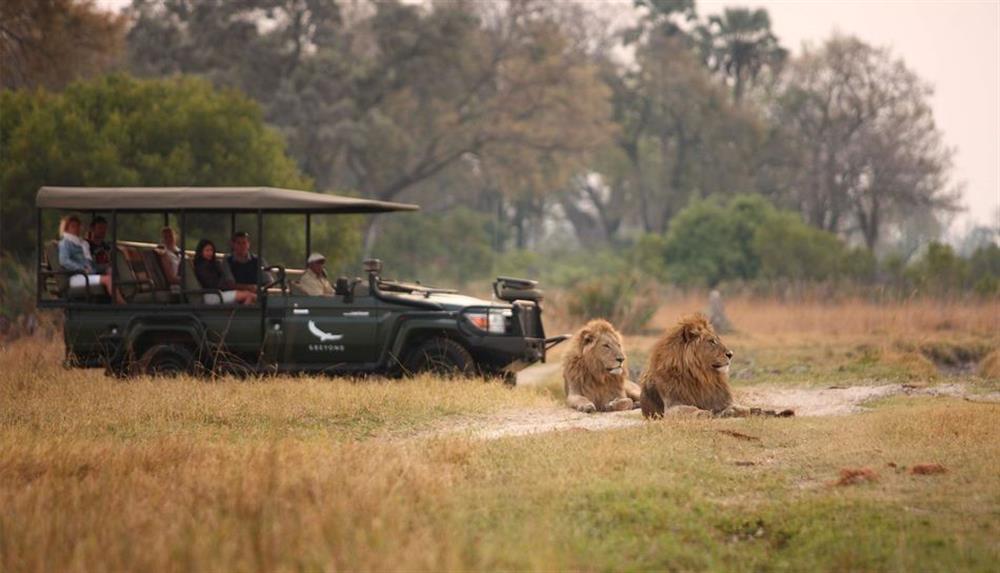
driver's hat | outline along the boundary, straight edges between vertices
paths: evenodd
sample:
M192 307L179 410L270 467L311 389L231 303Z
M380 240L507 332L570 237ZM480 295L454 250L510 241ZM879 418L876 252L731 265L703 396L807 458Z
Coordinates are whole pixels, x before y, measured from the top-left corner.
M317 252L313 252L308 256L307 260L307 264L311 264L317 262L325 262L326 258L325 256Z

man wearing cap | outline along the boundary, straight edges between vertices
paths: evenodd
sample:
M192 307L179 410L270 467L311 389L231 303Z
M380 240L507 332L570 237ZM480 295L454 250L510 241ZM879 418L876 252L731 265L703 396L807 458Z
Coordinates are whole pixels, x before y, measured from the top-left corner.
M298 284L302 291L311 296L333 296L334 290L326 275L324 268L325 258L322 254L313 252L307 259L307 268L299 280Z

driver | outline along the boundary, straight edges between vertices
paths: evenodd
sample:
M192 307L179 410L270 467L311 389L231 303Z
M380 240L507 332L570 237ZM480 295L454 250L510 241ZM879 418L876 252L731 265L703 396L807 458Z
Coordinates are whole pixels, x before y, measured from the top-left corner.
M307 267L299 281L299 286L303 292L310 296L333 296L334 290L326 275L324 268L325 262L325 256L319 253L314 252L306 259Z

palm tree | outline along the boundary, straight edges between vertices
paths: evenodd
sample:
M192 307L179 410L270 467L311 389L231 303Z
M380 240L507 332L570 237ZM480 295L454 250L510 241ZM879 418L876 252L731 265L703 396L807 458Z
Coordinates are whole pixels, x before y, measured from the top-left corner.
M697 32L703 56L710 68L732 79L733 98L737 104L741 102L747 82L753 82L765 67L777 70L787 57L787 50L781 47L777 38L772 31L768 12L764 9L726 8L721 16L713 14L705 25L699 26Z

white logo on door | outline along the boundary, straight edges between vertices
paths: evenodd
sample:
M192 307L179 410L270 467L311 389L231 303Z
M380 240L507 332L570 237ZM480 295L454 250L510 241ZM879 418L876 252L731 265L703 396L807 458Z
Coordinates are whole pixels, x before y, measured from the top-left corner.
M335 334L324 332L311 320L308 323L308 328L311 334L312 334L318 338L320 342L337 341L341 340L344 336L341 334Z

